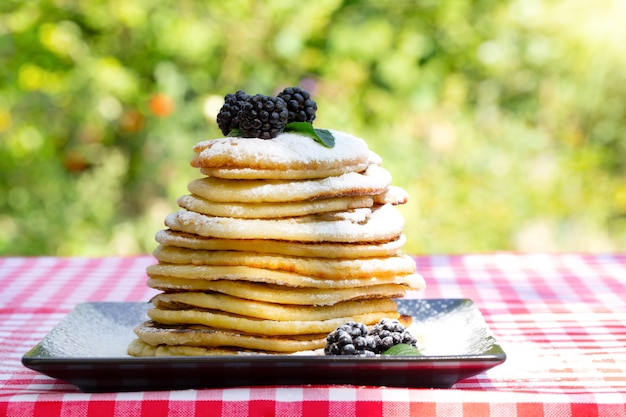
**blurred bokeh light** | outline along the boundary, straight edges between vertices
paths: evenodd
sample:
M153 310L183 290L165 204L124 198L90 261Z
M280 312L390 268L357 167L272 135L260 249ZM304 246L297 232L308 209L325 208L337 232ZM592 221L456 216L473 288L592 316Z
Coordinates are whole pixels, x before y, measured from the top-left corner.
M319 108L315 126L348 131L364 138L383 158L396 183L409 191L412 200L404 208L408 253L449 253L506 250L527 251L609 251L626 249L626 24L626 3L621 0L444 0L438 1L376 0L271 1L113 0L3 0L0 9L0 255L105 255L147 253L155 247L153 238L189 181L200 175L188 165L195 142L220 135L214 120L225 94L241 88L249 93L271 94L288 85L302 85L314 95Z

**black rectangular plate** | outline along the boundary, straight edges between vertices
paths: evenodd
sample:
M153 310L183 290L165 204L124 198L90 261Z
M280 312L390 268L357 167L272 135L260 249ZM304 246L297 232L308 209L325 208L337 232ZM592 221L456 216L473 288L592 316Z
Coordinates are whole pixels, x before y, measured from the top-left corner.
M84 392L110 392L271 385L332 384L414 387L449 388L460 380L476 375L504 362L507 356L494 338L482 315L471 300L465 299L398 299L399 312L414 317L410 331L416 338L424 356L393 356L359 357L312 355L246 355L195 357L160 357L138 358L129 356L125 349L135 337L133 327L147 319L146 312L151 305L147 303L109 302L94 302L79 304L39 343L23 356L22 363L27 367L52 377L72 383Z

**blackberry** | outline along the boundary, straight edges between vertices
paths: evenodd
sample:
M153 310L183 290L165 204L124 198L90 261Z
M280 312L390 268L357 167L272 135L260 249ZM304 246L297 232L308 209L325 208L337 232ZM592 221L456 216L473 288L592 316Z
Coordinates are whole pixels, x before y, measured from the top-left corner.
M417 341L398 320L392 319L383 319L369 330L369 335L374 338L376 345L375 353L381 353L398 344L406 344L415 347L417 342Z
M364 324L351 321L339 327L327 336L327 344L324 350L326 355L351 355L374 356L376 347L374 339L368 335L368 329Z
M289 112L288 119L288 123L293 122L305 122L312 123L316 116L317 106L316 102L310 98L310 94L306 91L297 87L288 87L278 94L278 97L283 99L287 103L287 107Z
M218 126L224 135L228 135L233 129L239 129L238 114L250 97L244 91L240 90L233 94L232 93L225 96L224 104L217 115L217 122Z
M287 105L281 98L268 96L258 94L248 98L238 113L236 119L238 123L238 128L241 130L243 137L267 139L273 138L282 132L287 122L288 116Z

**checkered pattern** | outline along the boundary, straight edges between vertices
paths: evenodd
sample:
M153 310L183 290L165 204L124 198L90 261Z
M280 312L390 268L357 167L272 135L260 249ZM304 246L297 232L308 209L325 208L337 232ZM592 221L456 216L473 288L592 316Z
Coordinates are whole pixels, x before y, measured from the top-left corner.
M188 390L184 391L82 394L73 386L37 373L22 366L19 359L78 303L88 301L146 301L155 293L145 286L145 267L153 262L150 256L95 258L0 258L0 415L16 416L37 415L150 415L260 415L308 416L329 415L351 416L380 415L386 416L427 415L456 416L626 416L626 254L589 255L577 254L536 255L497 253L453 256L419 256L416 261L428 284L425 296L429 298L471 298L481 311L508 356L505 363L477 376L459 382L450 390L351 386L307 386Z

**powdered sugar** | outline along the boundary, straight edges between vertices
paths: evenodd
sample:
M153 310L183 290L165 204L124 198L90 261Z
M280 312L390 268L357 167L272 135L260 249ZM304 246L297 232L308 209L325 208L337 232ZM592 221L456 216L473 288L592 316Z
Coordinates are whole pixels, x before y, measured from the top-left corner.
M188 184L188 190L211 201L222 202L254 203L267 202L290 202L348 195L370 195L382 193L388 188L392 181L391 174L385 169L376 165L370 165L366 171L362 173L351 172L336 176L319 179L303 180L235 180L210 177L194 180Z
M235 166L240 165L237 161L245 161L244 166L252 166L265 169L271 169L281 165L321 166L334 165L342 161L367 161L370 156L370 151L365 141L352 135L337 131L331 131L335 137L335 146L331 148L324 147L309 137L293 133L284 133L273 139L269 140L254 138L223 138L204 141L199 143L194 147L194 151L198 154L194 166Z
M182 209L177 212L169 214L166 218L165 224L173 230L185 232L207 237L246 239L279 239L309 242L343 242L347 243L385 241L398 237L402 232L404 221L402 214L390 204L372 209L359 209L352 212L346 212L343 219L326 219L324 215L282 219L240 219L208 216Z
M133 326L147 319L145 312L149 304L135 303L84 303L79 305L44 338L41 344L48 356L67 357L112 357L127 356L127 349L130 342L136 337L132 330Z

